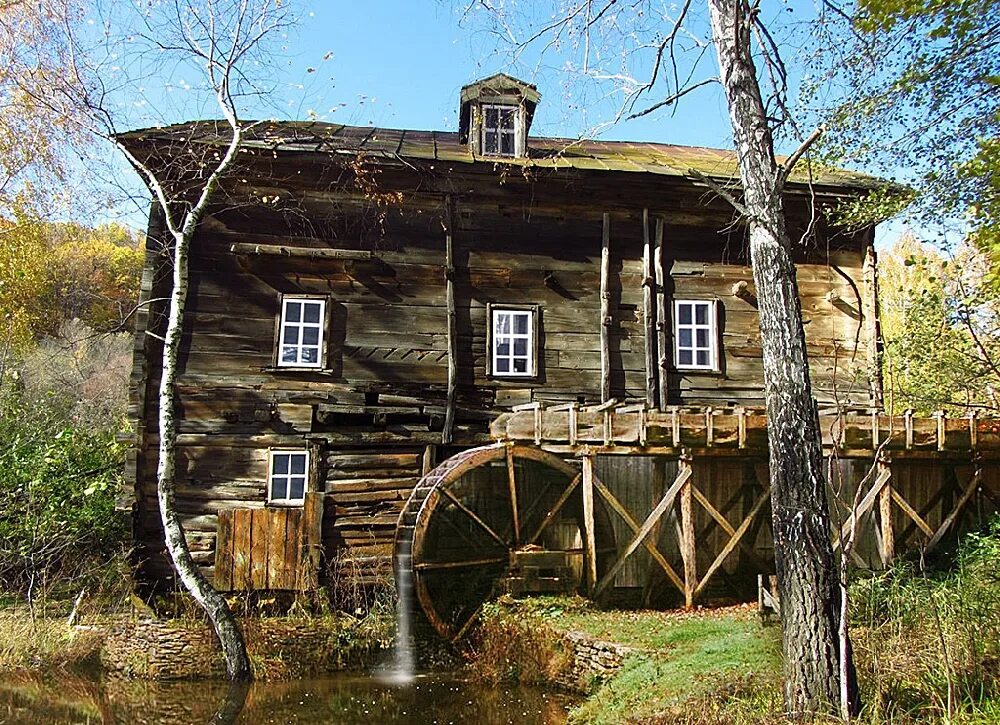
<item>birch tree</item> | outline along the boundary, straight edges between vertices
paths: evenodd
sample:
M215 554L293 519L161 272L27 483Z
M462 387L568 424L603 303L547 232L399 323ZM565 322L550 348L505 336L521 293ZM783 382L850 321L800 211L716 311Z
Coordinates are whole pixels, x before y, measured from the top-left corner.
M787 73L778 52L779 44L761 19L759 3L748 0L706 0L707 19L692 0L669 6L644 1L623 6L612 0L578 0L549 15L532 7L522 15L482 3L491 13L496 33L513 47L516 61L534 44L578 52L566 67L590 79L618 83L616 121L640 116L675 106L683 97L701 87L719 84L726 100L739 167L739 190L729 189L692 172L732 204L748 226L750 254L759 305L770 457L770 479L775 556L782 615L786 711L794 717L841 712L846 717L857 708L848 638L838 638L841 613L838 575L833 556L820 434L812 393L791 241L786 226L783 191L790 172L805 156L822 131L804 134L796 151L780 164L774 153L774 133L779 128L798 133L787 103ZM714 47L718 74L707 73L700 62L708 47ZM765 77L768 93L762 93L761 77ZM524 19L538 21L524 30Z
M279 0L164 0L149 2L99 2L96 17L67 2L44 18L65 44L66 73L60 78L40 77L27 67L21 89L36 102L80 124L81 130L116 148L147 186L165 228L164 251L172 276L162 340L162 373L157 397L159 433L157 472L157 494L166 547L180 582L207 614L222 646L228 676L234 681L250 679L251 670L243 635L224 597L205 579L192 558L175 505L175 473L177 428L175 414L177 365L188 290L188 262L191 244L199 223L219 191L221 181L233 172L246 133L253 124L242 119L244 104L264 91L259 81L267 76L267 52L282 38L292 19L286 2ZM169 105L169 93L186 93L204 107L213 108L223 119L217 126L222 145L198 146L192 141L175 149L172 158L144 158L119 134L122 123L134 124L137 116L122 110ZM158 70L171 65L184 71L180 82L151 95L147 92Z

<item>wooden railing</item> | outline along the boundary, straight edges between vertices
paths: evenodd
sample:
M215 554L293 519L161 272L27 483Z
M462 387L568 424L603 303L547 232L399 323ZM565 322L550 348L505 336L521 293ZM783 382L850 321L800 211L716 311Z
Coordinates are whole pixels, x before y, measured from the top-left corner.
M694 449L702 456L738 452L743 455L765 455L767 448L767 417L761 408L674 407L665 411L651 410L642 404L620 405L612 401L602 405L585 407L572 403L547 407L539 402L515 407L513 412L501 415L491 424L491 435L495 440L524 442L529 441L554 451L571 453L582 447L602 453L674 453ZM819 416L824 448L851 457L869 457L877 451L937 457L974 452L986 457L1000 457L1000 419L969 416L958 418L939 413L932 416L916 416L908 412L899 416L844 411L837 413L824 413Z

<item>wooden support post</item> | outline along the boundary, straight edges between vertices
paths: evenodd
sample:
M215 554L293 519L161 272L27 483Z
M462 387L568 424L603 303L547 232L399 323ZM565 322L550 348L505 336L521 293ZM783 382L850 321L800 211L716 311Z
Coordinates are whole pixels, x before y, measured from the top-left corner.
M654 301L655 273L653 266L648 209L643 208L643 250L642 273L643 309L645 340L646 404L648 408L653 409L657 407L658 367L658 359Z
M891 476L885 476L886 483L879 492L879 514L882 548L880 554L884 566L889 566L894 558L895 554L895 540L892 505L893 496ZM880 459L877 464L878 478L882 478L882 470L889 471L889 463Z
M977 466L974 471L972 476L968 482L964 491L956 503L951 511L930 539L926 547L926 551L933 549L943 538L959 516L963 508L966 504L979 488L982 473L982 469ZM956 481L959 479L956 469Z
M600 335L601 385L602 403L611 399L610 328L612 323L610 307L610 214L605 212L603 216L602 249L600 276L600 314L601 318Z
M852 525L852 516L855 523L864 517L873 507L880 494L891 478L891 469L887 461L880 459L877 468L876 481L850 514L847 521L842 524L841 529L836 536L833 543L833 550L838 549L849 532Z
M862 316L866 339L867 363L870 392L872 403L876 408L882 408L884 395L882 373L882 364L883 342L881 336L878 302L877 258L873 243L866 246L863 268L864 282L864 297L862 311Z
M585 573L587 588L588 592L594 592L597 580L596 541L594 513L594 460L592 455L588 453L583 456L582 463L582 495L584 523L584 539Z
M425 448L423 453L421 465L421 475L423 476L428 474L435 467L436 453L436 445L432 444L428 444Z
M660 410L665 410L669 402L668 377L668 368L671 352L668 307L666 297L666 282L663 255L663 235L664 227L663 220L658 218L656 222L653 259L656 290L656 311L657 349L658 394Z
M445 273L446 284L448 367L445 419L442 431L442 444L450 444L453 439L454 422L457 393L458 361L458 348L457 315L455 295L455 275L453 241L454 212L452 198L449 194L445 199L445 236L446 250Z
M681 535L680 546L684 569L685 601L686 608L691 608L693 604L694 594L698 584L697 577L696 546L693 505L692 483L688 475L680 492L680 503ZM690 471L690 459L685 456L679 461L679 473L686 469Z
M946 417L946 413L943 409L938 411L935 411L933 415L936 421L936 436L937 450L942 452L945 448L946 442L946 425L945 421Z
M654 531L663 515L673 504L679 490L684 489L690 490L690 485L688 481L691 475L691 467L682 465L674 482L650 513L610 569L604 576L594 591L595 596L601 593L611 582L624 565L629 556L641 546L646 544L647 537ZM655 538L652 543L656 545Z

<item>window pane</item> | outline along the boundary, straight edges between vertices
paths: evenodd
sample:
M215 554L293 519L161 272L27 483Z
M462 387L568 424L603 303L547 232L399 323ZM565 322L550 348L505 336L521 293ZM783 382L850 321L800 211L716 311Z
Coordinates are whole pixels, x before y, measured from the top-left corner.
M510 343L508 339L503 340L498 342L496 348L497 346L497 354L503 356L508 356L510 353Z
M519 314L514 317L515 328L513 332L520 334L528 334L529 319L529 315L525 314Z
M306 461L306 456L302 454L296 454L291 456L291 473L296 474L304 474Z
M511 108L501 108L499 114L500 122L499 124L501 128L513 130L515 122L515 109Z
M708 348L708 329L698 329L696 332L696 339L697 341L696 346L700 348Z
M290 481L288 498L292 500L299 500L304 498L305 486L305 477L292 477Z
M497 133L493 131L488 131L485 133L484 144L484 153L497 153L498 147Z
M286 496L286 478L273 478L271 482L270 499L284 499Z
M679 347L692 347L692 329L679 329Z
M287 474L289 469L289 455L276 453L273 456L272 470L274 474Z
M519 373L523 373L527 372L527 359L514 359L514 371Z
M527 338L519 338L514 340L514 355L517 356L522 356L522 357L527 355L528 342Z
M500 138L501 142L500 151L501 155L514 155L514 137L510 134L502 134Z
M317 363L319 359L318 354L318 348L314 347L303 348L301 354L301 362L306 363Z
M708 304L699 304L695 306L696 320L697 324L708 324Z
M680 304L678 307L678 320L680 324L691 324L692 319L691 314L691 306L688 304Z
M318 323L320 320L320 315L321 305L317 303L309 303L304 305L305 309L305 317L304 315L305 322L314 323Z
M511 330L510 328L511 322L510 315L506 313L496 313L496 319L495 330L497 334L509 334Z
M284 329L283 336L283 344L295 345L299 342L298 337L298 332L299 328L294 326L288 326Z
M699 350L697 353L697 364L700 366L709 366L709 354L707 350Z
M496 373L510 373L510 368L509 366L510 362L508 358L498 358L496 362Z
M298 351L296 347L287 347L287 346L282 349L281 361L285 363L294 363L298 362Z
M319 327L305 327L302 331L302 343L306 345L318 345L319 339Z
M692 350L680 350L678 353L678 365L692 365Z
M290 301L286 303L286 321L291 322L299 322L301 318L301 303Z
M498 125L499 109L495 107L487 107L485 110L485 124L487 128L496 128Z

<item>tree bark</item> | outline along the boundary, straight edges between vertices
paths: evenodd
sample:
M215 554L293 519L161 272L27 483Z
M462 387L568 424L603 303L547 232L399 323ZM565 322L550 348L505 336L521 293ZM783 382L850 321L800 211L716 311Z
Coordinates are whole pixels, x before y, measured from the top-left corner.
M834 565L818 422L811 391L799 295L783 207L783 171L774 158L773 141L759 87L751 49L752 11L746 0L709 0L713 36L732 124L749 227L751 261L759 305L770 458L770 478L776 569L781 600L786 710L791 716L838 713L840 651L838 645L839 602L837 573Z
M193 227L186 224L184 230L174 233L172 255L173 275L162 357L162 372L158 400L159 441L157 479L157 493L166 546L174 567L183 585L206 613L218 637L225 660L228 678L234 681L245 681L251 679L252 673L243 635L225 599L205 578L192 558L175 505L176 422L174 409L176 372L188 286L188 256Z

